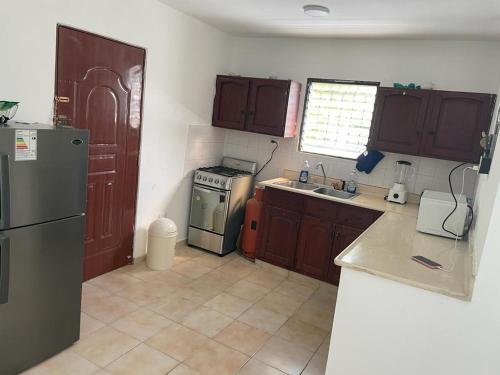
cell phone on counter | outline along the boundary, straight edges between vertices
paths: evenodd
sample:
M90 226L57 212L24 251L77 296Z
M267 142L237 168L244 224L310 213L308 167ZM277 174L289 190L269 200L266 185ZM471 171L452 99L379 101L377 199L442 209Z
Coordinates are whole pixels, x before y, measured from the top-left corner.
M419 256L412 256L411 259L429 268L434 269L438 269L442 268L442 265L427 258L423 256L417 255Z

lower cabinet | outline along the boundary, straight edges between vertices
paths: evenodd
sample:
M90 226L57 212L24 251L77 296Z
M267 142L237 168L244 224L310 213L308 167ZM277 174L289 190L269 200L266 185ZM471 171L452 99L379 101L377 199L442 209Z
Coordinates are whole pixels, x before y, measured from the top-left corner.
M355 240L362 234L363 230L356 228L338 225L336 227L332 250L331 257L328 264L327 277L327 281L336 285L339 283L341 267L337 266L334 262L334 259Z
M301 215L296 212L272 206L265 206L264 211L264 222L262 240L259 253L259 258L275 265L290 269L294 264L295 254L297 243L297 238Z
M302 218L301 223L298 242L296 252L295 269L301 273L312 277L324 280L327 276L332 248L332 242L334 238L334 224L305 214Z
M380 216L380 212L349 205L306 197L300 194L269 188L264 194L264 209L262 230L259 240L257 258L283 268L293 270L302 274L338 285L340 276L340 267L334 264L334 259L360 235L369 226Z

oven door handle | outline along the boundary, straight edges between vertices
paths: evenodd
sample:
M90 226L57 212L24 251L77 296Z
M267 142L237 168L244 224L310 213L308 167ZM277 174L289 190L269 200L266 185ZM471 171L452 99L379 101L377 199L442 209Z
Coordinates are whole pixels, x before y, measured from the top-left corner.
M228 191L215 188L205 187L207 186L201 186L197 184L196 183L193 187L194 190L198 190L206 193L215 192L216 192L227 195Z

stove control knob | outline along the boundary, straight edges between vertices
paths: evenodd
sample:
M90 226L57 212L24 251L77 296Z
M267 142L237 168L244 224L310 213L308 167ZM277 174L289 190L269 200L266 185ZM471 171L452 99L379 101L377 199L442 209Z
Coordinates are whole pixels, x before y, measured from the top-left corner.
M208 182L212 183L213 182L213 178L211 176L208 180Z
M199 180L201 180L202 176L200 175L198 175L197 178Z
M207 177L205 175L203 178L203 181L207 181Z
M214 183L217 184L219 184L219 179L215 179Z
M224 186L226 182L225 180L221 180L220 183L223 187Z

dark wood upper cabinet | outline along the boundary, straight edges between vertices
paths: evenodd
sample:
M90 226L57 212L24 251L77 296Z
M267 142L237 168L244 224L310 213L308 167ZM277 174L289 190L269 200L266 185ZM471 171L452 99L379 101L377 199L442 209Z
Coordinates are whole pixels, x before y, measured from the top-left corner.
M456 92L433 90L424 90L398 89L381 87L378 90L372 127L368 146L377 150L430 157L442 159L475 163L479 162L481 150L479 144L483 131L488 132L496 96L491 94Z
M239 130L282 137L294 137L297 132L297 120L301 85L294 81L288 80L266 79L244 77L222 76L217 76L216 91L213 113L213 126Z
M332 243L334 235L334 224L312 216L304 215L302 218L300 229L295 262L295 269L303 274L323 280L326 279L328 271L328 263L330 259L332 248Z
M418 154L429 98L429 91L405 90L386 88L379 88L377 94L376 101L376 105L370 139L370 147L379 150L398 153Z
M241 130L245 128L246 113L249 89L249 80L236 77L231 77L222 76L217 77L216 88L216 93L214 101L212 124L215 126L232 129Z
M479 143L483 132L488 132L495 100L495 95L483 94L451 92L438 91L432 94L430 106L429 118L426 124L420 154L424 156L467 162L479 162L481 152Z
M259 258L275 265L290 269L293 266L295 258L295 252L297 241L297 235L300 223L300 214L295 212L280 208L271 206L266 206L264 210L264 220L263 225L264 231L261 245L259 251Z
M327 280L333 284L338 285L339 283L341 267L336 265L333 260L355 240L362 234L363 230L361 229L345 226L337 225L336 230L331 257L329 261L328 270Z

